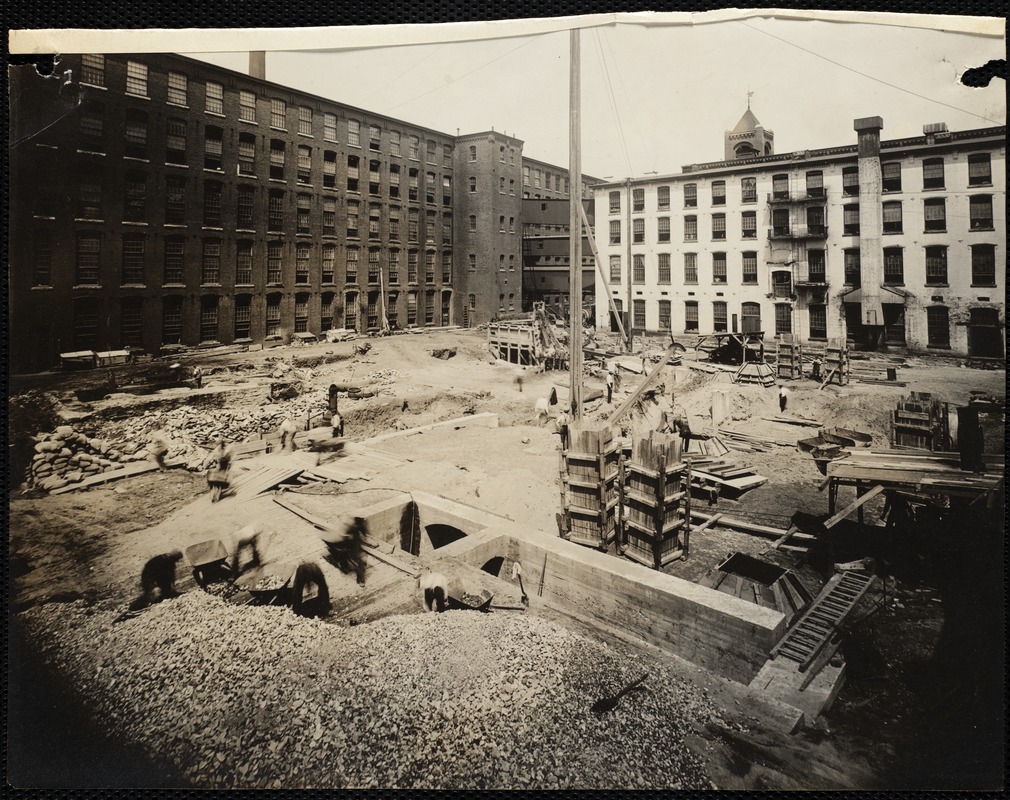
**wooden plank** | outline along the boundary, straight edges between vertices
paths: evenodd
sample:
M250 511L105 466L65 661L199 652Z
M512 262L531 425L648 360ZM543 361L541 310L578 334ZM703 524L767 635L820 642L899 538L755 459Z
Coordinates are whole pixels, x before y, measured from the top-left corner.
M313 515L306 510L279 494L272 498L273 502L298 516L311 524L318 529L328 532L336 532L329 524L320 518Z
M884 491L884 487L880 485L876 485L866 493L859 497L849 505L836 514L824 523L825 529L830 529L843 519L850 515L854 511L879 494Z
M787 531L778 539L774 542L770 549L779 549L798 529L792 524Z
M613 424L628 412L647 390L658 383L664 372L663 368L667 362L677 351L672 344L664 353L652 373L643 381L608 419L609 423Z
M832 378L838 370L837 367L830 370L827 375L825 379L818 388L818 391L822 389L830 382Z
M719 514L721 518L719 522L722 526L757 534L768 537L779 538L786 532L784 530L747 522L727 517ZM692 510L690 514L692 519L699 520L703 522L710 520L713 516Z
M152 461L141 461L132 463L125 467L112 471L95 474L79 482L70 484L50 491L49 494L54 495L60 494L105 483L123 478L147 473L158 469L158 465ZM183 465L180 464L167 464L169 468Z
M721 513L717 513L701 525L691 530L691 534L699 533L716 524L721 520L723 516Z

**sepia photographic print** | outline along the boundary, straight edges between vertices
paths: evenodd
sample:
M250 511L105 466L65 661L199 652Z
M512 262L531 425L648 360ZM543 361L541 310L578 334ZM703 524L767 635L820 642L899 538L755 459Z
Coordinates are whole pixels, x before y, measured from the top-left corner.
M7 782L16 789L129 788L330 789L1003 790L1005 736L1004 512L1006 156L1005 19L813 11L721 10L351 28L9 32L11 53L55 55L50 75L32 65L10 67L8 264L9 604Z

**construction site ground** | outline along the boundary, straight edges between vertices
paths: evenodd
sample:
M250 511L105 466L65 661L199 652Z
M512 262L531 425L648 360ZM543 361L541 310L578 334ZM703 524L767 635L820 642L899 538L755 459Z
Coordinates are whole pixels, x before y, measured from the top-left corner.
M187 354L183 363L199 363L205 373L202 389L168 389L148 396L118 393L86 405L73 399L74 386L94 378L87 373L13 378L11 393L37 388L61 398L63 419L89 435L142 420L156 410L185 406L192 418L224 408L247 412L284 410L284 402L268 402L270 383L297 371L304 397L323 398L330 383L366 383L375 396L339 399L348 439L358 442L485 411L498 414L498 427L432 428L368 443L390 457L388 467L359 480L292 487L282 496L340 530L363 507L419 490L508 517L536 536L557 537L559 445L553 417L568 398L568 373L523 368L493 358L481 331L450 330L239 353ZM966 671L938 650L951 607L966 613L960 598L1002 566L1002 555L959 551L953 530L949 541L920 543L913 554L898 550L877 531L860 537L852 520L837 526L835 561L872 555L886 565L885 578L866 600L845 645L848 681L830 712L793 736L765 728L736 695L719 694L724 681L679 661L695 689L726 699L725 719L746 718L746 725L701 725L689 739L713 786L724 789L1000 788L1003 773L1002 734L1002 679L980 662L1002 658L1002 606L979 609L979 629L958 642L979 648ZM232 535L241 524L257 521L273 533L274 557L292 561L319 556L322 542L305 525L297 536L286 530L284 511L267 494L248 504L210 504L203 474L181 468L149 473L58 496L13 490L10 499L11 604L15 617L41 604L83 601L103 609L124 609L137 592L140 568L149 556L196 541ZM876 383L823 386L811 380L793 380L786 413L872 434L875 446L887 447L889 416L901 396L922 390L954 405L967 403L973 389L1003 399L1005 372L967 369L958 360L908 356L897 370L904 387ZM817 431L767 420L779 413L776 388L732 384L729 372L706 373L690 369L696 355L688 348L679 367L669 367L662 393L619 423L631 437L652 428L672 400L688 413L694 433L719 433L709 422L713 391L724 391L730 399L727 426L755 436L796 441ZM766 484L708 506L702 497L693 501L700 510L784 530L794 521L828 515L828 498L813 458L794 447L771 446L760 452L730 451L727 456L767 478ZM774 539L715 526L691 538L690 558L666 566L668 573L699 582L730 553L745 552L793 569L815 591L825 579L823 554L770 549ZM414 584L389 565L370 559L365 587L332 569L327 571L337 624L360 625L388 615L421 613ZM115 764L125 753L89 720L84 695L71 685L55 697L78 711L68 717L81 737L58 737L71 752L89 744L88 760ZM627 370L612 403L589 402L586 419L602 422L642 379ZM1003 451L1003 417L983 413L987 452ZM53 666L38 663L29 640L19 677L30 684ZM547 419L537 419L535 402L556 390L560 402ZM167 779L161 765L136 769L137 780ZM586 375L586 392L605 388L602 372ZM655 648L614 640L610 645L656 655ZM645 353L659 357L666 342L645 340ZM44 713L27 734L46 735ZM881 503L870 502L866 518L874 524ZM617 349L618 343L600 335L596 347ZM872 355L866 363L891 366L896 362ZM131 765L153 756L129 752ZM372 347L363 355L355 349L366 340ZM499 601L518 603L518 592Z

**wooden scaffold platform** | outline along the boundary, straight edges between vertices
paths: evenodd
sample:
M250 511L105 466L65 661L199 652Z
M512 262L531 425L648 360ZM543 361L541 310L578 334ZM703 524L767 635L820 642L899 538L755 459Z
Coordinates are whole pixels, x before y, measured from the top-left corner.
M621 508L619 487L620 469L620 444L610 426L596 428L580 425L572 425L569 430L568 449L562 451L560 456L561 494L563 517L560 534L565 538L577 543L606 551L616 538Z

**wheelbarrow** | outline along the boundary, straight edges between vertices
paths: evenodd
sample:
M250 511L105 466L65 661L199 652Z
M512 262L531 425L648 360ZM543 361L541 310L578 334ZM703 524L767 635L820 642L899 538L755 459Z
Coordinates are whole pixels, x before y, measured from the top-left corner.
M208 582L232 576L232 572L227 563L228 559L228 553L221 539L214 539L191 545L185 549L186 559L193 569L194 578L199 585L205 588Z
M447 608L451 610L472 610L484 613L490 612L493 595L486 590L482 590L479 594L472 594L464 591L458 599L451 595L447 597Z
M291 581L295 571L295 566L289 562L257 567L243 574L238 581L239 587L249 592L258 604L271 604L285 597L289 590Z

